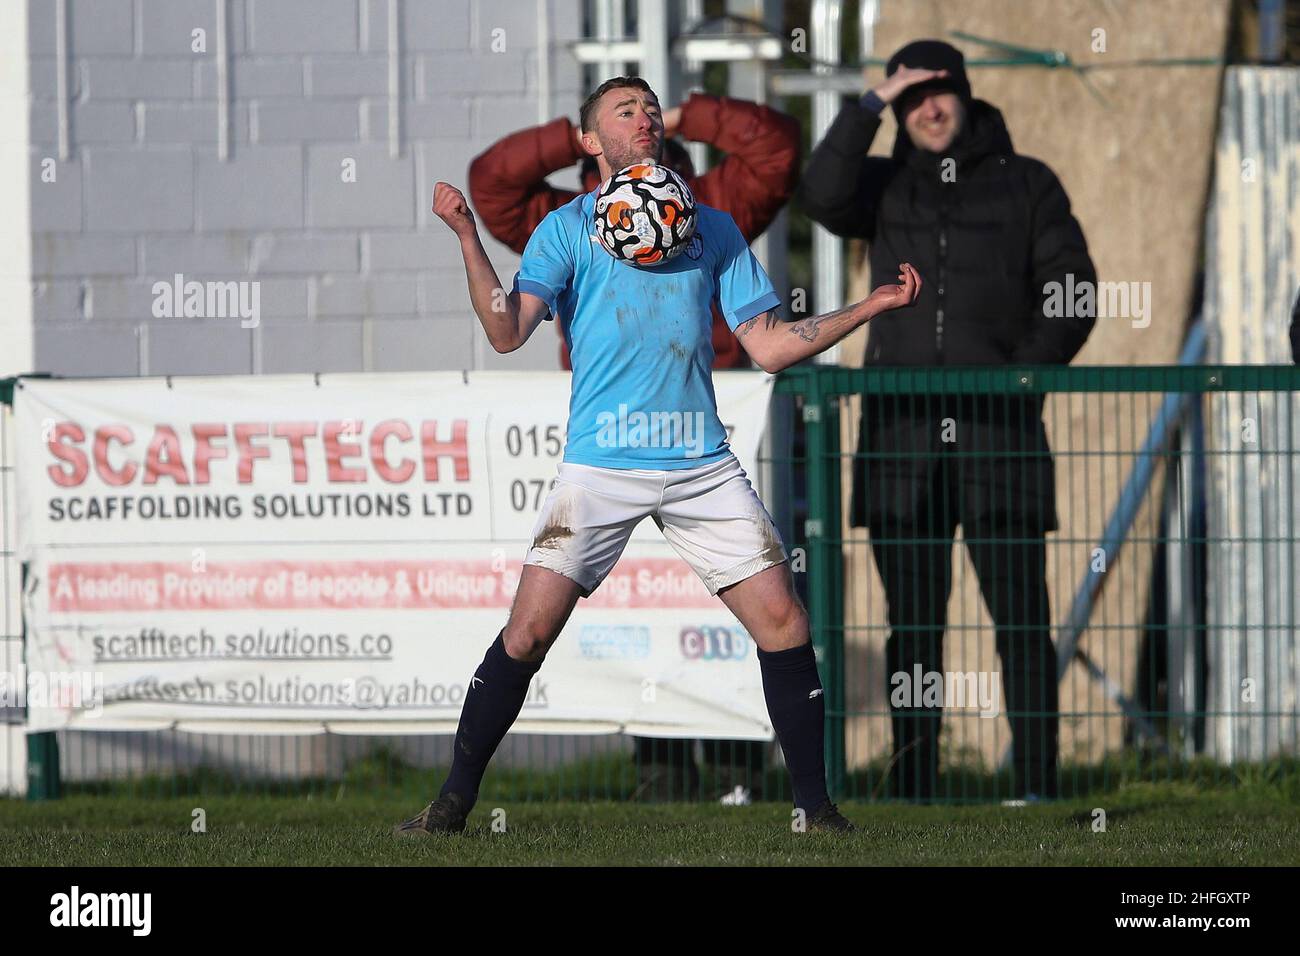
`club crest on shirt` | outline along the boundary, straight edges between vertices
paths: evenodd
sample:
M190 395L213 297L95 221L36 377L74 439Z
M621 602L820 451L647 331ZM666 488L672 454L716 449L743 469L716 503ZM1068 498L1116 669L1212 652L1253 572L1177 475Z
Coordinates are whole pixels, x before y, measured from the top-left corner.
M698 260L702 254L703 250L702 236L698 227L695 233L689 242L685 252L688 257L693 260Z

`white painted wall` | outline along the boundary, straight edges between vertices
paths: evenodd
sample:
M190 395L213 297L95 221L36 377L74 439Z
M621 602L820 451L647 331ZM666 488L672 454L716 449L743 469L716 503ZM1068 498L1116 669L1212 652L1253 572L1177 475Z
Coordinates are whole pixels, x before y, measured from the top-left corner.
M33 322L31 271L28 89L27 14L26 3L3 0L5 28L0 29L0 377L33 370ZM5 521L0 532L0 562L0 676L10 687L23 678L21 659L18 562L9 555L14 549L12 522ZM26 791L26 743L21 728L0 723L0 794L23 795ZM0 408L0 465L12 464L12 421L6 410ZM0 471L0 498L12 502L13 474L6 468Z

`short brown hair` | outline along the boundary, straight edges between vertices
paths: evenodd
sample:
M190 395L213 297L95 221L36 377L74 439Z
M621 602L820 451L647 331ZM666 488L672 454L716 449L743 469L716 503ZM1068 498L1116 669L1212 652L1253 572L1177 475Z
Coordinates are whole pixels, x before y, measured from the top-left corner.
M595 110L600 100L606 92L614 89L625 88L633 88L641 90L657 97L647 81L637 76L619 76L608 79L601 84L589 95L580 108L580 127L583 132L587 132L593 129Z

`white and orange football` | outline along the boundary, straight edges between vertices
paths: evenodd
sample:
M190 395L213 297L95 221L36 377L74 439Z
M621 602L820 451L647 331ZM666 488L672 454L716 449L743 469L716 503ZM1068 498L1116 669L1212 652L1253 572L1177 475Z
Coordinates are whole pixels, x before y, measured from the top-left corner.
M594 212L595 234L606 250L617 259L642 267L654 267L670 260L686 249L695 232L697 215L694 197L683 178L666 166L639 162L618 171L601 185L596 198Z

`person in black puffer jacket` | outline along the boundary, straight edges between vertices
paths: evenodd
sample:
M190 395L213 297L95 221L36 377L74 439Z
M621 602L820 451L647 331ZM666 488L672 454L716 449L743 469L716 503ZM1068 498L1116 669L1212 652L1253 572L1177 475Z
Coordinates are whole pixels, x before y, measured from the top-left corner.
M972 97L961 52L938 40L908 43L889 60L884 83L844 107L810 158L798 196L809 217L841 236L869 239L873 285L894 274L899 260L912 262L926 283L910 312L884 315L870 323L865 362L870 366L1067 365L1082 347L1096 319L1049 306L1054 282L1066 291L1097 280L1084 237L1056 174L1038 160L1016 154L999 110ZM1046 584L1046 533L1058 528L1053 467L1038 396L886 394L864 393L853 488L852 523L867 527L886 594L891 631L886 650L895 749L894 794L923 801L934 797L941 709L905 691L921 672L943 672L942 649L956 525L960 524L994 623L1013 740L1015 797L1033 799L1055 797L1058 724L1056 665ZM886 104L894 108L900 129L890 158L867 156Z

